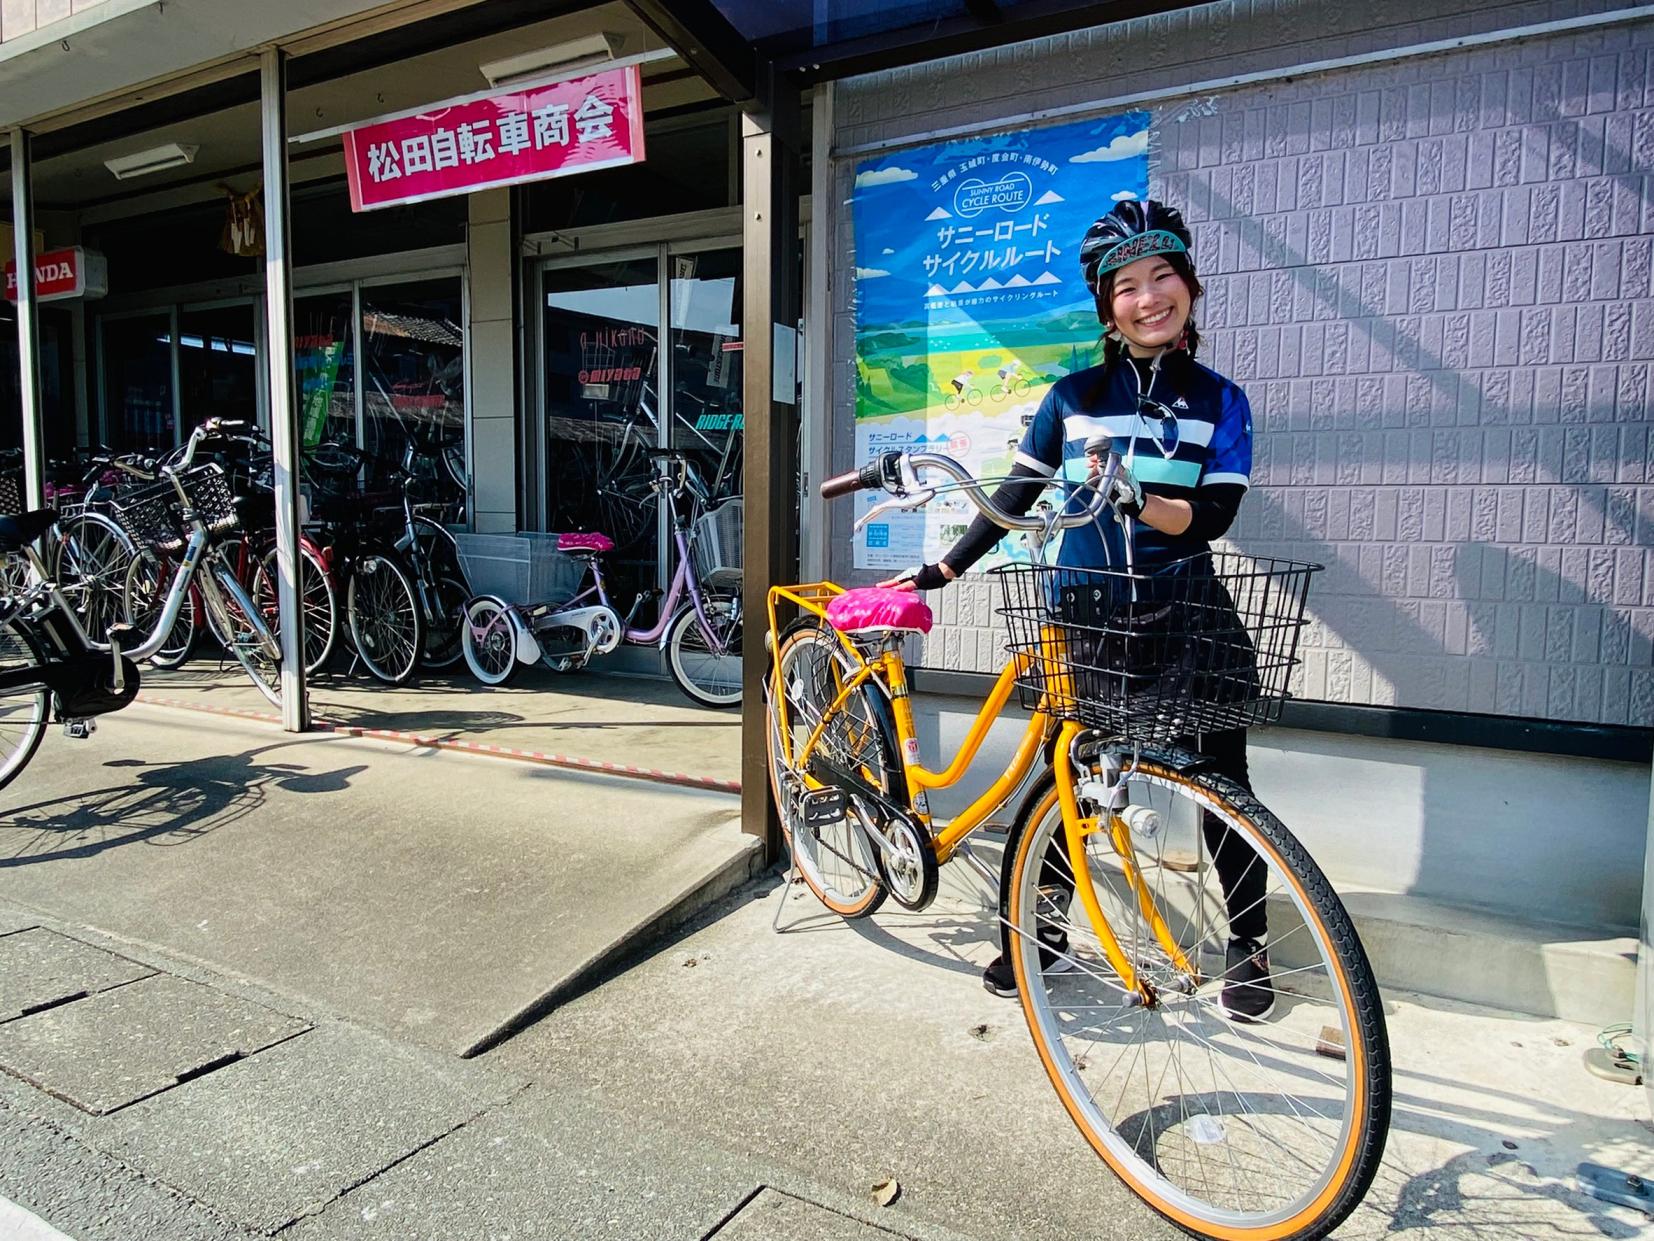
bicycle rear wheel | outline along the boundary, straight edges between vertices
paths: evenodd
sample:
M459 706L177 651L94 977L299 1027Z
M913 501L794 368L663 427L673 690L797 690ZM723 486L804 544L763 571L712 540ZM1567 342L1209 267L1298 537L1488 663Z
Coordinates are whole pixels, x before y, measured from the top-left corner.
M330 571L318 555L302 543L299 549L299 596L305 670L307 674L316 672L325 666L333 651L339 629L337 597ZM279 636L280 628L276 550L272 547L261 559L254 578L252 595L271 630Z
M277 707L281 703L279 643L273 632L265 623L258 608L248 596L228 567L209 560L205 566L207 571L198 577L202 599L212 627L266 699Z
M1323 1238L1356 1207L1372 1181L1383 1152L1390 1110L1389 1048L1376 982L1345 910L1308 854L1272 814L1231 780L1206 772L1183 772L1166 756L1148 752L1127 770L1127 803L1111 817L1085 794L1098 791L1087 772L1074 785L1079 814L1099 827L1085 836L1085 880L1125 959L1154 992L1148 1005L1112 969L1080 890L1071 902L1063 899L1077 872L1069 862L1056 775L1048 771L1030 793L1010 837L1006 913L1014 933L1012 961L1031 1035L1063 1104L1092 1147L1144 1202L1189 1232L1229 1241ZM1254 1022L1228 1014L1226 973L1248 959L1228 957L1231 939L1266 937L1273 1008Z
M834 632L806 617L784 631L776 651L791 747L784 748L780 717L773 702L767 702L771 789L781 826L804 881L827 908L851 920L877 911L887 895L870 837L878 825L878 809L863 798L849 798L846 817L837 823L814 826L804 824L800 798L810 788L820 786L794 757L801 752L835 700L854 667ZM860 687L827 721L814 752L841 770L853 772L886 796L895 792L902 778L890 709L875 688Z
M0 694L0 788L4 788L24 769L39 747L49 719L50 702L48 690L41 688ZM27 630L14 619L0 623L0 671L10 672L38 666L44 661L41 650Z
M414 674L424 643L424 629L417 595L406 572L392 555L372 551L359 557L351 566L346 592L346 609L352 640L369 673L386 684L401 685Z

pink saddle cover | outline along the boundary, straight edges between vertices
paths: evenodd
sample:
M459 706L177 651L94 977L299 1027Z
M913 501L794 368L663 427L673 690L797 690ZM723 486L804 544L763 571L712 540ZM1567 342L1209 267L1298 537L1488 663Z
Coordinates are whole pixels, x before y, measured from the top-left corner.
M883 629L929 633L933 622L932 611L917 592L878 587L850 589L828 603L826 611L827 619L835 630L845 633L857 633Z
M614 547L613 541L607 536L600 533L575 533L559 533L558 538L558 550L571 552L582 551L601 553L612 551Z

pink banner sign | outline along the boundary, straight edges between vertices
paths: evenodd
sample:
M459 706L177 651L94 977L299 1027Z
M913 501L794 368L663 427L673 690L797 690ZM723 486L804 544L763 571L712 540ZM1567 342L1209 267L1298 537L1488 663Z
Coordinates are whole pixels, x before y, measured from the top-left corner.
M359 212L643 161L644 145L640 66L632 65L540 87L454 103L433 111L359 127L344 133L344 150L353 211Z

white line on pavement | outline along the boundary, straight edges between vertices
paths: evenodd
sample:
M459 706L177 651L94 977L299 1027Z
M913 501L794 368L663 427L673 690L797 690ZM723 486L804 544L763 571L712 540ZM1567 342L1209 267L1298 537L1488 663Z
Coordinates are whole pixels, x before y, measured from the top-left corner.
M73 1241L67 1235L54 1228L27 1210L5 1198L0 1196L0 1236L10 1241Z

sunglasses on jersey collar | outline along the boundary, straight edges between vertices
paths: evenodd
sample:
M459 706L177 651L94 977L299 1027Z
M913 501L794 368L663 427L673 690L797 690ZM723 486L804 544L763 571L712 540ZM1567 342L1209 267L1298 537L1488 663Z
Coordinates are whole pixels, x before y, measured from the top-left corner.
M1169 407L1147 396L1139 396L1138 401L1139 414L1150 426L1150 437L1165 458L1170 459L1175 452L1180 440L1179 421L1176 413Z

